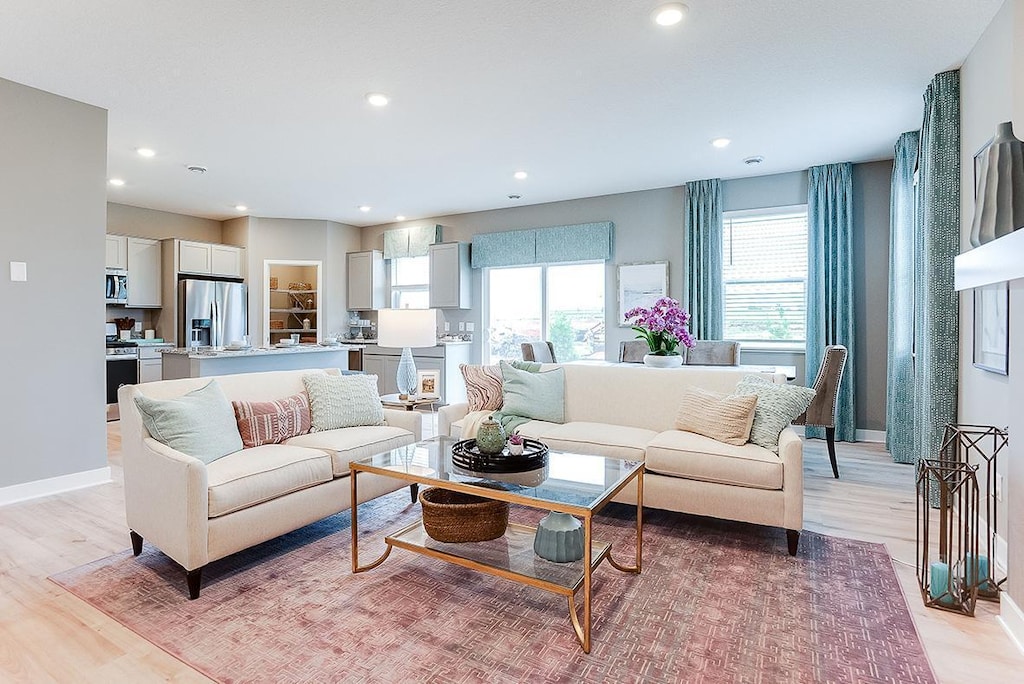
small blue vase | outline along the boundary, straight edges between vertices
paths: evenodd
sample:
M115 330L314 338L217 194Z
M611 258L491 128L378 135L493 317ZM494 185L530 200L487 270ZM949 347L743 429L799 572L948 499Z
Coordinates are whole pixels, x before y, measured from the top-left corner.
M551 512L540 521L535 535L534 548L536 554L542 558L558 563L565 563L575 561L584 557L584 532L582 522L567 513Z

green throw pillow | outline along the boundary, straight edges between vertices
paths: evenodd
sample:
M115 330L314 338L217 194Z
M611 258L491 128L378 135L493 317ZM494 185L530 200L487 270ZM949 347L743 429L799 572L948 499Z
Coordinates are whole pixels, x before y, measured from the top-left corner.
M348 427L385 425L385 418L377 387L377 376L359 374L335 376L324 374L309 374L302 378L309 396L312 422L312 431L321 431Z
M502 412L532 419L556 423L564 423L564 370L559 368L544 372L531 372L517 369L504 361L499 362L503 378L503 403Z
M160 400L139 395L134 398L144 425L154 439L178 451L196 458L208 464L226 455L244 449L231 404L215 380L211 380L207 385L174 399Z
M733 395L757 395L757 400L749 441L778 453L778 439L781 432L796 418L805 411L815 396L815 391L810 388L792 385L780 385L758 375L747 375L737 385Z

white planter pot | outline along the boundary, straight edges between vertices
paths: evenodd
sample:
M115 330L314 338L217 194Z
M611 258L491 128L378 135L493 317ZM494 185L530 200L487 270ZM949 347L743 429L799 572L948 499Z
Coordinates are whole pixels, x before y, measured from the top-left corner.
M681 367L682 363L682 358L679 354L666 356L658 355L648 354L644 356L643 361L645 365L657 368L672 368Z

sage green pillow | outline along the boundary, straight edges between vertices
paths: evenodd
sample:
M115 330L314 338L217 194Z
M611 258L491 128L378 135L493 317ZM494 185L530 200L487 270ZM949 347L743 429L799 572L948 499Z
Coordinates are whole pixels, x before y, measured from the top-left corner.
M791 422L805 411L815 396L815 390L802 386L777 384L759 375L747 375L737 385L733 395L757 395L757 400L749 440L753 443L778 453L778 439L780 434Z
M531 372L517 369L503 360L499 364L503 378L503 402L502 413L526 417L531 419L557 423L564 423L564 369L558 368L544 372Z
M141 414L143 424L154 439L180 452L194 457L208 464L226 455L244 449L231 404L215 380L211 380L207 385L174 399L160 400L137 395L135 402Z
M310 401L312 428L312 432L350 427L386 425L383 409L378 392L376 375L357 374L336 376L324 374L310 374L302 377Z

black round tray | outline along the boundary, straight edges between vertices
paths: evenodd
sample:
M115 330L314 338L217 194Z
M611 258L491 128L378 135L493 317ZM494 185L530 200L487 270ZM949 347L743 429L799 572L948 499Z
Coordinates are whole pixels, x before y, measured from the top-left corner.
M524 439L524 450L522 455L509 455L507 444L501 453L493 454L484 453L479 450L474 439L467 439L455 443L452 448L452 459L454 464L460 467L475 471L497 473L511 473L527 471L543 467L547 462L548 447L540 441L529 439Z

